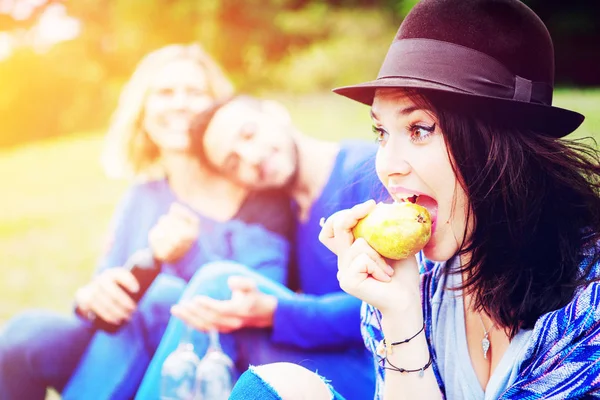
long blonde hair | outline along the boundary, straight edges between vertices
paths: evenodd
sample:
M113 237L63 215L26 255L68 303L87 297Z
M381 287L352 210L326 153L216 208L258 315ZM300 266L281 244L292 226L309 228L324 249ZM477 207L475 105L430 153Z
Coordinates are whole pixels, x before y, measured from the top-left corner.
M164 172L158 163L158 149L145 132L142 126L144 107L147 93L157 73L166 65L177 60L188 60L196 62L203 69L207 79L209 90L215 100L233 95L233 86L216 62L197 44L186 45L174 44L163 47L148 54L140 61L131 77L122 90L116 110L113 114L107 134L103 153L101 159L102 165L108 177L153 179L163 176Z

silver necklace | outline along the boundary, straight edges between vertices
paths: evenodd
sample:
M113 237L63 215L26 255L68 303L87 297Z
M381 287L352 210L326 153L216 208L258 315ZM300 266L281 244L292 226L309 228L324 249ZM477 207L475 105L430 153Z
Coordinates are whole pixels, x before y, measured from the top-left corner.
M494 325L493 323L489 330L486 330L483 320L480 314L478 314L484 333L484 337L482 339L481 343L483 352L483 356L486 361L487 359L487 354L491 346L491 343L489 339L489 332L493 329Z

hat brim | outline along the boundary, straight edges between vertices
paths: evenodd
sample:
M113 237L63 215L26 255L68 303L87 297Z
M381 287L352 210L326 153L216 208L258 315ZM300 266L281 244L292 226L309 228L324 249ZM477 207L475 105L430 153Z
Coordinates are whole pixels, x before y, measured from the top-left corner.
M382 88L401 88L418 89L428 91L433 91L443 97L449 97L454 104L468 105L469 110L484 112L492 116L496 116L505 123L510 123L520 127L531 129L542 134L558 138L566 136L576 130L581 124L585 117L579 113L558 107L488 96L472 94L455 88L434 82L401 77L379 79L360 84L333 89L333 92L367 105L372 105L376 90Z

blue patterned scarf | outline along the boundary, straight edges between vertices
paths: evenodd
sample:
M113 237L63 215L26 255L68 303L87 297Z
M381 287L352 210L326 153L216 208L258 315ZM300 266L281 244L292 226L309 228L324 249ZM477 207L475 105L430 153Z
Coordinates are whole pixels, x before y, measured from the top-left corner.
M547 399L600 398L600 282L593 282L577 291L572 301L564 307L541 316L535 325L516 379L505 390L499 399ZM383 338L380 322L381 316L378 310L364 302L361 312L363 338L367 347L374 354L374 363L377 370L377 386L375 399L383 399L383 387L385 372L376 351L377 346ZM444 263L426 263L421 255L418 258L423 270L421 285L421 290L428 342L432 343L431 320L431 299L443 277L442 270ZM444 385L437 367L435 348L429 347L434 361L433 367L441 392L445 394ZM600 265L596 264L590 276L600 276Z

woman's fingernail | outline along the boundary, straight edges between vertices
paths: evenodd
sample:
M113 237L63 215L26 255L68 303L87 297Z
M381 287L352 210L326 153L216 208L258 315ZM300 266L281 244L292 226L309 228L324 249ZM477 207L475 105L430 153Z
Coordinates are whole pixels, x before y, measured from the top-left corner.
M393 275L395 271L391 266L386 264L386 269L388 273L389 276Z

